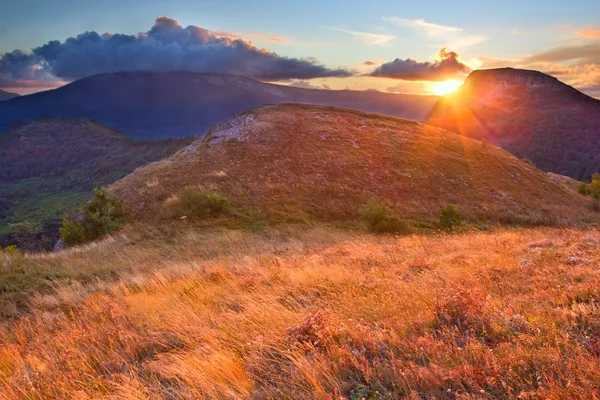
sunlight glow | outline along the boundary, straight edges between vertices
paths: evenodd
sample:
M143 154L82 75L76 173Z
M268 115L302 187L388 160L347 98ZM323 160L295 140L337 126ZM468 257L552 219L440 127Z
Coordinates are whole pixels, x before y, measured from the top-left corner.
M453 80L445 80L447 81L437 82L431 84L433 93L442 96L450 93L458 89L462 85L463 81Z

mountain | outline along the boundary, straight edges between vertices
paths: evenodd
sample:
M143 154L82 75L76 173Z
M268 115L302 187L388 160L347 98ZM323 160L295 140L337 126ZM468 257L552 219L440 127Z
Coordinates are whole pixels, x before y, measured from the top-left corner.
M112 185L111 190L122 198L132 221L150 221L168 217L168 204L176 204L185 187L196 186L227 198L239 217L267 222L314 221L357 221L360 207L373 200L387 202L393 213L416 224L430 224L437 220L441 208L450 203L455 205L467 220L533 225L591 221L598 217L588 210L588 200L558 180L496 147L418 122L339 108L296 104L266 106L244 113L217 125L205 136L169 159L147 165Z
M20 96L19 94L8 92L1 90L0 91L0 101L3 101L12 99Z
M600 171L600 101L584 94L552 77L540 72L507 68L502 69L480 70L472 72L461 87L454 93L446 96L438 101L426 118L426 122L467 136L486 140L507 150L519 157L530 159L541 169L572 177L579 180L588 180L591 174Z
M83 118L65 119L44 118L30 123L15 124L0 137L0 246L12 243L16 240L14 233L16 226L27 230L27 234L39 236L45 234L56 236L57 221L65 211L85 201L93 187L106 185L128 174L141 165L166 157L190 143L191 139L144 142L135 142L119 133L100 124ZM27 221L27 227L15 225Z
M252 79L233 75L181 72L154 73L146 72L124 72L99 75L79 80L57 89L21 97L0 105L0 132L16 121L29 121L43 116L66 117L83 117L95 120L134 139L156 139L204 134L212 124L248 109L271 103L294 102L330 105L353 108L411 119L422 120L438 98L433 96L399 95L369 91L337 91L306 89L263 83Z

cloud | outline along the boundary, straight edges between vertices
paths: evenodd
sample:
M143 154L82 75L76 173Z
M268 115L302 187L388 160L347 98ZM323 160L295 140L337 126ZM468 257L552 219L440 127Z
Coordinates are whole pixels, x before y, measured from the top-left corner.
M130 70L161 71L180 70L202 72L233 73L270 81L293 79L308 79L322 77L344 77L352 75L350 71L343 69L331 69L318 63L314 60L284 57L265 49L260 49L235 35L215 32L193 25L183 28L178 21L168 17L159 17L149 32L132 35L88 32L69 38L63 42L56 40L47 43L28 52L17 50L0 56L0 79L7 81L30 80L71 80L96 74Z
M462 78L470 72L471 68L459 60L459 54L442 47L438 54L439 60L434 62L420 62L409 58L405 60L399 59L383 64L369 74L370 76L412 81L441 81L454 78Z
M349 30L337 28L326 28L328 29L344 33L350 35L354 37L365 44L375 46L384 45L395 39L397 37L394 35L381 34L366 32Z
M292 42L290 39L281 35L270 34L270 33L259 31L252 31L247 33L250 37L254 37L260 40L272 42L288 44Z
M290 83L289 86L294 87L306 89L316 89L327 90L331 90L333 89L329 86L325 84L319 85L314 85L307 81L297 81Z
M412 20L393 16L382 18L386 21L401 27L408 27L424 33L426 37L437 42L437 45L458 48L463 48L472 46L480 43L488 39L487 36L479 34L475 35L471 34L465 34L463 29L457 27L438 24L420 19Z
M425 21L424 19L411 20L397 17L384 17L383 19L394 24L402 26L407 26L416 29L423 30L430 36L438 36L444 34L459 32L463 31L461 28L437 24Z
M377 65L377 63L372 61L366 61L361 65L368 66L373 66Z
M594 28L584 29L580 30L575 33L579 37L587 39L600 39L600 28L598 28L592 27Z
M522 60L523 63L530 64L538 62L555 62L578 61L581 63L589 63L600 64L600 42L594 42L581 45L578 44L559 46L543 51L538 52L531 55Z

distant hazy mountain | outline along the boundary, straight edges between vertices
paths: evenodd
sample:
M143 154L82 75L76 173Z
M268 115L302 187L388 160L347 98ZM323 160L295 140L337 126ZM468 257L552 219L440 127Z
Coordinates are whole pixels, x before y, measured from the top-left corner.
M438 98L434 96L400 95L370 91L334 91L297 88L263 83L249 78L231 75L182 72L152 73L144 72L125 72L99 75L79 80L57 89L25 96L0 104L0 133L16 121L30 121L43 116L63 117L83 117L92 119L121 132L130 138L143 139L156 139L204 134L212 124L247 109L271 103L293 102L340 106L411 119L422 120Z
M93 187L107 185L149 162L165 158L191 142L192 138L142 142L129 139L121 134L98 123L82 118L65 119L43 118L33 122L14 125L0 137L0 246L5 246L19 240L30 240L15 237L15 230L22 221L28 223L26 232L37 245L51 246L57 235L58 220L65 211L86 201Z
M506 68L473 71L458 91L443 98L436 104L427 118L427 123L445 128L467 136L486 140L500 146L521 158L529 158L542 170L569 176L576 179L589 179L591 174L600 171L600 101L586 95L552 77L540 72Z
M12 99L21 96L18 94L9 92L1 90L0 91L0 101L3 101Z

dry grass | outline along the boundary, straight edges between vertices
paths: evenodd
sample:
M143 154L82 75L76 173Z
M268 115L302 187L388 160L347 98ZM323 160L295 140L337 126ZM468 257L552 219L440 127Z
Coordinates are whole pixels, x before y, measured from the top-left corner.
M23 257L20 267L28 273L64 268L62 274L92 276L99 271L111 271L110 279L74 280L29 298L30 311L0 327L0 399L156 399L238 398L325 399L393 399L598 398L600 339L600 233L593 231L538 229L433 236L379 237L327 230L301 229L257 235L226 230L214 233L185 232L173 237L170 244L134 237L55 257Z

